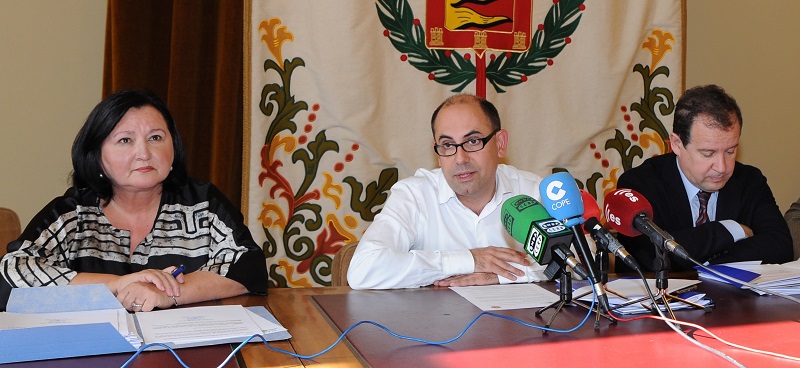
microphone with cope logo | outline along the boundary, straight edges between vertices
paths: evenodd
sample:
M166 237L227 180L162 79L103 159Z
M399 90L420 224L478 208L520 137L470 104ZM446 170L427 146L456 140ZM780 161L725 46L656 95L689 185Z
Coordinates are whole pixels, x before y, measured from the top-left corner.
M526 252L540 265L548 265L544 272L547 278L551 280L558 276L562 267L569 266L575 273L584 278L588 278L588 272L569 249L569 245L573 238L572 232L559 221L552 218L544 207L532 197L525 195L517 195L506 200L503 204L501 210L502 222L506 230L514 239L522 244Z
M584 211L584 207L580 191L572 175L567 172L560 172L547 176L540 184L540 192L542 196L542 202L549 214L553 217L564 222L565 225L569 227L582 224L584 220L582 216Z
M561 221L572 230L575 243L581 259L586 266L589 273L589 278L596 293L601 312L607 313L610 308L605 289L598 275L598 267L580 225L584 222L584 206L581 193L573 176L567 172L557 172L543 179L539 187L543 205L552 217Z

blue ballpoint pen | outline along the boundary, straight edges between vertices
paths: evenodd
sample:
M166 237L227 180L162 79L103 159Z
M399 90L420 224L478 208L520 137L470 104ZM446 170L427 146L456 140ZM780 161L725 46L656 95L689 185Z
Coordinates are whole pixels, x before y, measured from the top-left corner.
M185 266L183 265L181 265L173 271L172 274L173 277L176 277L181 274L185 270Z

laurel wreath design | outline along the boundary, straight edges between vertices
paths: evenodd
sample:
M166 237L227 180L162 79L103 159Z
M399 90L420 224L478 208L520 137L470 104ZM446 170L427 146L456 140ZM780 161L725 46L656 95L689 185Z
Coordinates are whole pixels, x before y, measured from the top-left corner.
M376 4L379 18L382 24L389 33L388 37L395 48L402 53L408 56L408 62L417 69L434 76L434 80L440 83L451 86L458 86L452 91L459 92L477 76L474 64L470 61L464 58L461 54L439 49L428 49L425 44L425 32L420 22L415 20L412 10L407 1L378 0Z
M425 31L419 21L414 18L413 12L407 1L377 0L376 7L380 21L387 31L389 40L396 49L408 57L408 62L418 70L428 73L436 82L450 86L457 86L451 91L460 92L476 78L476 69L472 61L457 52L438 49L428 49L425 44ZM548 65L548 61L556 57L569 42L569 38L579 26L584 0L557 0L550 9L543 24L534 33L530 49L522 53L499 53L489 64L486 69L486 77L498 93L506 92L502 87L514 86L523 82L530 76L539 72Z

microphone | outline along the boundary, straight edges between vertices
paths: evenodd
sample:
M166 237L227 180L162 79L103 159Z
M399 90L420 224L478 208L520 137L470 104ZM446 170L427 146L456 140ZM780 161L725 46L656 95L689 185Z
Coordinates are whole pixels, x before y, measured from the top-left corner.
M647 235L653 243L661 249L668 251L683 259L693 262L687 251L675 241L671 235L652 222L653 208L647 199L639 193L631 189L619 188L607 194L604 201L604 212L608 223L613 229L626 236L633 237L643 234Z
M600 210L595 199L588 191L581 189L580 192L582 201L584 205L584 209L582 217L586 222L591 218L600 218L601 214ZM609 253L607 249L599 246L595 252L595 262L597 263L600 280L604 285L608 282L608 272L610 267L609 260ZM590 235L589 229L584 226L584 233ZM597 243L596 238L594 243Z
M552 218L540 203L530 196L524 195L517 195L506 200L501 207L502 222L506 230L514 239L522 244L526 252L540 265L548 265L544 272L550 281L557 276L561 266L568 265L575 273L584 278L588 278L588 273L581 263L574 256L568 246L572 239L572 233L560 222Z
M584 222L583 216L584 206L579 189L574 178L567 172L558 172L544 178L540 184L540 192L542 196L542 202L550 215L559 220L572 229L576 246L589 272L589 278L597 295L598 303L602 312L607 313L610 308L605 289L597 276L598 268L580 225Z
M627 265L634 270L641 271L639 266L635 259L630 255L619 241L600 223L598 219L594 217L590 217L584 224L584 229L588 231L597 244L599 246L614 254L617 258L622 260Z
M584 205L584 209L582 217L585 221L591 218L601 218L601 212L599 207L595 199L588 191L581 189L580 192L582 201Z
M601 212L594 197L587 191L581 189L581 194L584 205L584 212L583 217L585 220L584 229L595 241L598 246L608 252L613 254L631 268L638 271L639 267L635 260L626 250L623 246L600 222ZM602 262L598 259L598 263Z
M564 222L565 225L569 227L583 223L583 204L580 191L572 175L567 172L559 172L548 176L540 184L540 192L542 196L542 202L549 214L553 217Z
M541 205L538 201L527 195L521 194L509 198L504 202L501 208L501 217L503 225L508 233L516 240L523 244L527 244L531 223L538 219L544 219L550 217L546 210ZM535 259L538 257L531 255Z
M544 272L550 281L551 280L558 276L562 266L565 264L581 277L588 280L588 273L581 263L576 258L569 248L568 243L558 243L553 245L551 252L556 260L556 262L548 264L548 265Z

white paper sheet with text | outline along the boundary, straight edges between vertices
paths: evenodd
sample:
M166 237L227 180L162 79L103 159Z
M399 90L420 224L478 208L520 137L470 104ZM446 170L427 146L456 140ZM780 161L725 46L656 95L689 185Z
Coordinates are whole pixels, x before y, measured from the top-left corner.
M241 341L255 334L263 333L244 307L237 305L228 305L224 306L214 306L172 309L160 311L156 313L146 312L136 314L139 327L143 340L148 343L157 342L173 344L180 346L199 342L236 340Z
M559 295L536 284L530 283L525 284L513 284L459 287L451 287L450 289L462 296L476 306L484 311L506 310L545 307L559 300Z

